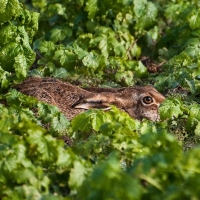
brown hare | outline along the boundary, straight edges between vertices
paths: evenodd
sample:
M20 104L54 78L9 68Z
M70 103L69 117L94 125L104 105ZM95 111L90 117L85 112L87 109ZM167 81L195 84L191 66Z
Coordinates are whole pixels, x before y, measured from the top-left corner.
M48 78L30 77L22 83L15 86L17 90L23 93L34 97L41 101L57 106L65 115L68 119L72 119L73 117L87 109L94 108L103 109L105 110L110 109L110 106L113 105L126 112L132 117L139 120L146 118L150 120L155 121L159 119L158 107L165 99L163 95L159 93L156 89L150 86L136 87L114 89L110 88L85 88L83 89L66 82L61 81L53 78Z

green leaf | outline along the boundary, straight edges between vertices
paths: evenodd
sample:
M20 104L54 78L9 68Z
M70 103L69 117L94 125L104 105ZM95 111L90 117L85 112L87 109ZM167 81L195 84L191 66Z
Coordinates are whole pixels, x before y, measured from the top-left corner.
M0 22L3 23L12 19L12 17L16 17L21 14L22 10L22 9L19 2L17 1L19 0L1 0L0 3L1 4L0 11Z
M197 38L193 38L189 39L185 45L187 45L187 46L184 51L185 53L192 57L199 56L200 54L199 55L199 50L200 40Z
M148 0L134 0L134 9L137 21L137 27L140 28L144 29L149 27L153 25L156 19L157 13L157 9L155 5L151 2L146 1Z
M117 155L113 155L108 158L110 159L100 163L95 167L93 172L91 176L84 182L82 186L78 191L78 198L89 199L94 199L98 200L103 199L114 199L118 200L123 198L128 200L135 199L139 199L140 193L141 192L140 188L139 183L136 179L132 178L125 173L121 168L120 163L116 156ZM121 184L123 185L123 190L119 189ZM95 180L99 181L95 184L94 185Z
M67 69L68 70L73 70L76 62L77 57L76 56L73 52L67 49L65 50L58 50L56 51L54 56L53 59L57 61L61 64L61 66Z
M192 94L194 94L196 90L194 81L192 80L190 81L186 79L185 80L189 87Z
M64 68L56 68L55 72L53 74L54 77L57 78L64 78L68 76L68 73L66 69Z
M71 124L74 131L82 130L81 131L89 130L90 127L89 126L88 122L90 118L90 112L92 111L87 111L87 113L82 113L78 115L72 120ZM89 113L89 115L86 114Z
M74 164L73 168L70 173L69 183L70 187L74 188L72 189L78 188L82 185L84 180L85 180L85 176L88 169L86 168L85 167L81 162L75 161Z
M62 41L63 40L67 37L71 37L72 35L72 31L68 26L64 25L61 26L56 28L54 28L51 32L50 39L54 42Z
M168 99L163 102L159 110L160 112L161 119L169 119L173 117L173 116L177 118L178 116L183 114L183 112L181 106L181 101L177 99L175 99L171 98L173 99Z
M16 75L20 80L21 78L21 80L27 76L27 70L28 72L26 58L24 54L22 53L20 54L18 54L15 58L15 62L13 66L15 69Z
M97 2L99 1L95 0L87 0L86 3L85 11L89 12L88 13L88 17L91 19L93 19L94 18L97 11L98 11Z
M17 31L17 27L12 24L9 24L9 25L3 28L1 28L0 33L1 37L0 38L0 42L1 46L5 45L12 41L13 41L13 37L16 33Z
M13 65L15 62L15 57L17 56L21 49L21 45L17 44L19 43L14 42L10 42L10 43L6 45L2 48L1 47L0 54L0 64L4 70L10 72L14 72Z
M92 52L89 53L84 57L82 61L85 67L86 66L89 68L94 68L94 69L98 67L99 65L98 59L98 55Z
M132 71L125 70L127 71L118 71L115 75L115 80L120 83L124 82L126 86L127 85L129 86L132 85L133 81L133 79L134 75Z
M189 22L189 24L192 30L197 29L199 29L200 27L200 15L199 11L195 11L197 12L193 12L191 16L190 16L188 20Z
M38 40L34 43L34 49L40 49L41 52L46 54L47 55L51 55L51 52L55 50L55 46L53 42L50 42Z
M194 131L194 132L198 137L200 134L200 123L199 121Z
M1 88L7 88L9 85L9 80L8 79L9 73L5 71L1 68L1 65L0 68L0 76Z
M143 65L141 61L139 61L137 66L136 64L135 71L135 72L139 78L141 77L145 77L147 74L147 68Z

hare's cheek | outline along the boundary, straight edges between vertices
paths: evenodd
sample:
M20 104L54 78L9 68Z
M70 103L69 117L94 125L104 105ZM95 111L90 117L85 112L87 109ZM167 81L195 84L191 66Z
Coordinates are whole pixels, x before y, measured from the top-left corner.
M141 118L145 118L150 120L153 121L158 121L159 119L159 113L157 107L158 106L154 106L152 107L146 107L142 109L141 110Z

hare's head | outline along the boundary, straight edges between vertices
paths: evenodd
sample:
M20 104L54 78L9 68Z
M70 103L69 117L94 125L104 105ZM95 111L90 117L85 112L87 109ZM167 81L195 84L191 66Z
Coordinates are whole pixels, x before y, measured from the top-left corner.
M141 87L128 88L114 89L99 89L93 90L89 89L87 90L92 91L89 96L85 97L77 102L75 103L74 108L80 108L85 109L94 108L109 109L110 105L114 105L123 110L127 112L133 118L141 120L142 118L146 118L150 120L155 121L159 120L159 114L158 109L161 103L164 101L165 97L161 94L154 88L150 86L145 86Z
M137 98L137 104L136 108L130 109L132 108L128 108L127 111L130 115L140 120L143 118L146 118L150 120L155 121L159 120L159 112L158 110L160 105L165 99L165 97L161 94L154 88L150 86L143 86L145 87L136 88L137 90L137 95L136 97L134 93L133 95L136 100Z

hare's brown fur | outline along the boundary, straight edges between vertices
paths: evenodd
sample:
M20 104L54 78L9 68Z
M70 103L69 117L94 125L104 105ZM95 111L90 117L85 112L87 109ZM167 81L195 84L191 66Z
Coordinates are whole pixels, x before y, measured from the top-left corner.
M15 86L16 89L23 93L27 95L33 96L39 100L56 106L63 112L68 119L71 119L78 114L82 112L86 109L93 108L109 109L110 105L114 105L128 113L133 118L141 120L142 118L146 118L154 121L159 119L158 107L165 99L163 95L159 93L156 89L150 86L123 88L116 89L112 88L87 88L83 89L73 85L69 83L63 82L57 79L49 78L30 77L21 84ZM144 97L151 102L144 102Z

